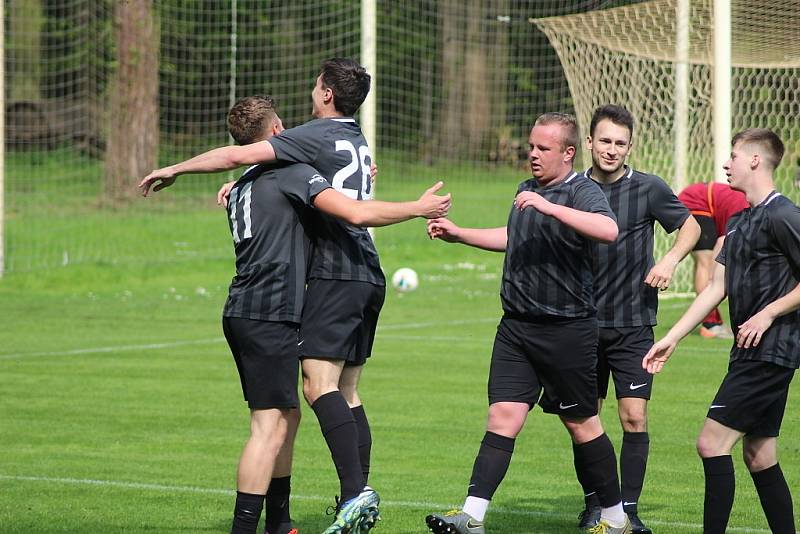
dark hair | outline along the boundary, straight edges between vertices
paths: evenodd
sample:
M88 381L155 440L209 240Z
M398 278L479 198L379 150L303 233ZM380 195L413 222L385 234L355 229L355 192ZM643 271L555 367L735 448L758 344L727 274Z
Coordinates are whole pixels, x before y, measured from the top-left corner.
M336 110L346 116L352 116L365 100L370 88L371 77L361 65L354 60L346 58L331 58L322 62L320 72L323 87L331 89L334 96L333 101Z
M626 127L629 131L631 139L634 131L634 119L632 115L627 109L622 106L612 104L608 104L596 108L592 117L590 124L590 136L594 137L595 130L600 121L607 119L615 124Z
M241 98L232 106L228 113L227 120L228 131L238 145L250 144L263 139L268 129L272 127L277 117L274 100L271 96L256 95Z
M566 148L570 146L574 147L577 153L580 135L578 125L575 116L569 114L554 112L549 112L541 115L536 119L534 126L542 125L557 124L562 127L564 134L561 147L562 153Z
M765 159L772 169L777 168L781 161L785 151L784 145L780 138L772 130L765 128L750 128L741 131L732 137L732 148L738 143L755 144L764 152Z

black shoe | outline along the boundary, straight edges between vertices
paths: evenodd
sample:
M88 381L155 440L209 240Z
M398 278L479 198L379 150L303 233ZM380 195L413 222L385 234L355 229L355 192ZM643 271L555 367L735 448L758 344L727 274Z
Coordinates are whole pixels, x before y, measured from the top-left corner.
M579 518L578 529L587 530L598 525L601 517L602 508L599 506L589 506L581 512L578 517Z
M652 530L644 525L642 521L639 518L637 514L628 514L629 519L631 523L632 529L632 534L652 534Z

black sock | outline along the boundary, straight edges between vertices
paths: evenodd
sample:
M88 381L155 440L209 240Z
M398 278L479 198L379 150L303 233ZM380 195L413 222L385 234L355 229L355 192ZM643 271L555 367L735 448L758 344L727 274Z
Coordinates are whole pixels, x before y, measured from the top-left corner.
M588 509L595 507L600 506L599 499L595 490L591 487L587 476L585 467L582 461L582 456L575 449L579 446L573 442L573 458L576 475L584 493L585 508Z
M468 490L468 495L490 500L506 474L514 448L515 439L503 436L487 431L481 443L478 454L475 460Z
M291 521L289 505L290 498L291 476L272 478L265 499L265 534L286 534L291 528Z
M372 438L369 423L362 404L351 409L358 431L358 447L361 466L364 483L367 484L370 470L370 458L371 454Z
M704 525L704 534L725 534L726 529L733 503L735 491L735 480L733 463L730 455L702 458L705 476Z
M341 502L345 502L359 494L365 485L363 479L357 441L357 428L351 411L344 398L339 391L333 391L319 397L312 406L329 449L340 481Z
M629 514L637 514L637 503L642 491L649 451L649 436L647 432L624 432L620 458L621 491L624 511Z
M265 496L245 493L237 491L233 521L231 529L231 534L256 534L258 524L261 514Z
M607 508L617 505L621 500L621 495L617 470L617 463L613 445L607 435L603 433L602 435L586 443L579 444L574 447L574 452L578 459L578 463L583 466L588 486L594 488L601 505Z
M772 532L791 534L795 534L793 508L791 494L779 464L761 471L751 473L761 504Z

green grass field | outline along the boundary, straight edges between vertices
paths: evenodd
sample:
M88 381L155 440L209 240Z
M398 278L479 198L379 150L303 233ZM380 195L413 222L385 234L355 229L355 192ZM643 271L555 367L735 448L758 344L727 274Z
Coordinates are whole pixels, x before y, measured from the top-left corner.
M229 529L237 460L248 431L248 412L242 400L236 370L221 333L220 312L234 267L223 213L191 203L191 211L164 209L172 202L165 197L101 219L64 218L76 227L33 227L42 234L88 232L87 241L113 241L121 255L48 269L13 271L0 281L0 517L0 533L225 532ZM372 485L381 492L383 520L375 533L398 534L425 532L424 515L461 504L485 422L487 372L494 329L501 313L498 295L502 256L426 240L422 220L378 231L377 241L386 273L407 265L420 273L420 288L412 294L388 293L373 358L366 369L361 390L374 433ZM703 487L702 466L694 451L694 440L727 365L727 343L691 337L685 340L663 374L658 377L651 409L651 459L640 514L660 533L700 533ZM519 439L512 465L487 517L488 532L517 534L573 532L582 497L573 472L569 439L557 419L535 410ZM293 515L302 533L322 532L332 519L323 513L337 491L335 473L312 412L306 408L297 444L293 486ZM502 226L520 174L507 171L489 176L495 183L449 179L456 200L452 215L460 223ZM435 177L457 175L460 169L428 169L399 165L382 173L378 192L387 199L415 197ZM737 455L738 489L729 532L768 532L750 478ZM789 487L800 488L800 413L795 382L784 421L781 452ZM668 298L662 302L659 335L676 320L689 301ZM35 216L21 210L8 228L19 244ZM606 406L604 421L619 451L621 435L613 401Z

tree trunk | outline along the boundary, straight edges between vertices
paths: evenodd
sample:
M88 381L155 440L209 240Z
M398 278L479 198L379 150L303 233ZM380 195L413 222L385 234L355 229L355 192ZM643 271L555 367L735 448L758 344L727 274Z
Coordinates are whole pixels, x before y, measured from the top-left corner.
M157 166L157 154L159 138L158 99L158 58L160 38L158 27L154 18L152 0L127 0L116 3L114 24L115 30L117 67L110 85L108 124L108 140L105 165L105 197L115 203L134 197L137 193L136 186L138 180Z
M31 102L38 102L41 96L40 89L42 72L41 49L41 32L44 21L41 0L12 0L8 2L7 53L7 58L9 86L7 95L10 103L22 101Z
M442 72L441 77L442 97L441 110L438 122L439 127L437 147L438 155L448 158L456 157L461 151L463 144L461 125L464 95L464 84L469 83L464 77L464 42L461 36L463 17L460 0L440 0L439 5L439 12L442 58Z

